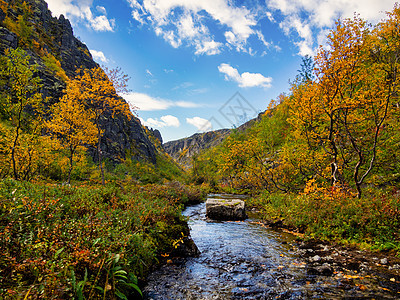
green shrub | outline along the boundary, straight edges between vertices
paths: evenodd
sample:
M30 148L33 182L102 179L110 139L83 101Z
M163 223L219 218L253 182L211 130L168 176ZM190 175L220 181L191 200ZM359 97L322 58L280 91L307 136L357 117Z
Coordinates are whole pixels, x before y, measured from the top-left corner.
M78 186L21 182L10 179L0 181L0 281L0 298L24 298L28 293L30 297L46 299L102 297L105 293L107 298L138 293L136 276L142 278L157 261L161 254L170 253L174 248L174 242L189 232L181 210L184 202L200 198L201 192L191 188L174 184L163 186L154 185L142 186L134 184L119 183L103 186L82 184Z

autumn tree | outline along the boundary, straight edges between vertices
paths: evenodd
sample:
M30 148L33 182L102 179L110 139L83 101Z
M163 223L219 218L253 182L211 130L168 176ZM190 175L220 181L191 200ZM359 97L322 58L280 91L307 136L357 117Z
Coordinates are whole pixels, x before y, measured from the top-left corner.
M21 176L20 172L23 167L27 167L24 172L24 177L28 177L32 160L32 155L35 150L33 145L40 133L42 117L42 111L43 101L42 96L39 92L40 86L40 78L36 76L37 66L30 64L30 58L23 49L7 49L5 56L1 57L0 68L1 94L0 93L1 112L7 122L11 125L9 129L10 133L9 139L10 143L10 157L13 173L13 177L18 180ZM18 155L22 154L24 151L28 154L24 159L18 159ZM23 149L22 141L25 145L25 149Z
M374 35L363 20L355 16L353 19L339 20L335 28L328 36L328 48L320 47L315 59L315 80L296 85L293 89L294 101L292 109L293 114L291 121L297 128L300 135L306 139L310 149L323 149L330 158L330 178L332 185L349 181L353 183L357 190L357 196L361 198L361 186L376 162L376 155L384 123L387 118L389 105L395 93L397 79L394 73L389 74L378 60L372 54L377 48Z
M127 83L128 77L122 74L121 69L115 69L108 72L109 76L99 67L91 69L78 70L78 74L72 82L73 85L76 85L79 92L79 99L90 113L93 122L97 129L97 152L100 172L101 172L102 183L105 184L104 173L102 162L101 139L102 135L101 120L109 114L112 117L119 116L123 116L129 119L132 117L131 109L128 103L118 95L127 92Z
M67 182L70 183L74 160L74 156L79 149L85 145L95 145L98 141L98 135L97 128L92 121L93 117L90 111L86 109L82 102L79 100L80 94L79 86L72 80L67 86L66 92L60 101L53 105L51 109L52 118L46 122L46 126L57 139L63 148L68 150L69 165L68 178Z

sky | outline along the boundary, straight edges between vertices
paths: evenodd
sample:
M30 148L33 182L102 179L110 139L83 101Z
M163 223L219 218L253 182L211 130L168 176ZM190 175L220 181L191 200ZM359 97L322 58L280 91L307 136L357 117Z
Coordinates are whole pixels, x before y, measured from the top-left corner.
M325 46L327 33L339 18L351 18L356 13L373 25L385 17L385 12L393 9L395 1L389 0L192 0L46 0L53 15L57 17L62 14L70 20L75 36L87 45L95 61L111 69L120 67L131 79L128 83L130 92L122 96L137 108L135 112L145 126L160 130L164 141L175 140L200 132L225 128L235 128L266 109L271 99L276 99L279 94L289 92L290 82L297 74L304 55L314 55L319 45Z

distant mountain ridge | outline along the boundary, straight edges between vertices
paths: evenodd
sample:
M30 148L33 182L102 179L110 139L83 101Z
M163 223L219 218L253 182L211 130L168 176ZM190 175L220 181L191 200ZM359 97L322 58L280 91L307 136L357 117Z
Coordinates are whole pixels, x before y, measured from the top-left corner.
M207 149L217 146L227 137L231 134L232 130L236 130L242 132L246 130L251 127L254 123L261 119L265 112L260 112L257 117L250 120L243 124L237 128L233 129L221 129L207 132L203 133L197 133L189 137L184 138L177 140L167 142L163 144L164 150L177 162L182 165L186 167L191 167L192 157L198 154Z
M0 55L4 54L7 48L23 48L31 58L31 62L39 65L38 74L42 81L43 86L41 90L42 96L50 98L49 104L57 102L63 94L66 85L63 73L70 78L74 77L76 69L80 68L89 69L99 66L92 58L86 45L74 36L70 22L62 15L58 18L52 16L45 1L41 0L25 0L26 4L20 0L1 0L0 5ZM155 163L157 150L153 140L152 132L143 127L136 117L129 119L125 117L112 118L111 113L101 120L101 126L104 131L101 142L104 157L116 163L128 153L135 159L145 159ZM96 152L93 148L90 153L96 160Z

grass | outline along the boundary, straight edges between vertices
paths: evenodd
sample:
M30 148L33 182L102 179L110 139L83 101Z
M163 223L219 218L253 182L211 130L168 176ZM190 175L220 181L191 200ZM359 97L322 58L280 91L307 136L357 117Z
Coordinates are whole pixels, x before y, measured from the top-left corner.
M19 182L11 179L5 179L0 182L0 270L0 298L9 299L22 299L26 297L45 299L73 298L78 299L121 299L139 296L138 279L143 279L152 266L157 263L162 254L171 253L176 246L176 242L189 233L189 229L181 212L184 205L188 203L202 200L204 194L196 188L188 187L175 182L164 185L141 185L128 181L113 183L104 186L84 184L74 186L55 184Z
M284 225L305 232L306 237L339 242L347 244L356 244L363 248L375 250L393 250L400 256L400 196L396 189L384 192L379 192L372 190L366 192L364 198L359 199L343 191L331 189L332 190L320 190L298 195L277 193L273 194L264 193L257 197L247 200L247 204L260 209L262 218L272 221L282 220Z

